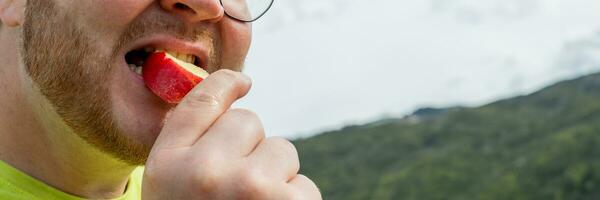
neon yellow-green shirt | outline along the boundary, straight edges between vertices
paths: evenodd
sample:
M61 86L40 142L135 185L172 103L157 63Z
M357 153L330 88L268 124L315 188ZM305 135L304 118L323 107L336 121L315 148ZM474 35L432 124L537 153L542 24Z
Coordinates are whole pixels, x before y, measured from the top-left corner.
M0 200L82 200L82 198L71 195L54 188L18 170L2 161L0 161ZM143 168L139 166L132 174L129 180L126 191L123 196L115 199L116 200L141 200L141 186L142 182Z

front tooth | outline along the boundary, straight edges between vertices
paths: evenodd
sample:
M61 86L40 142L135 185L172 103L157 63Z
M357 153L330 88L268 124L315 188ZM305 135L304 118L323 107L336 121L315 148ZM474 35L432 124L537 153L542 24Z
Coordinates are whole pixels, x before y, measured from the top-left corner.
M171 55L177 58L177 56L176 52L171 51L167 50L166 52Z
M187 55L185 54L179 54L179 59L185 62L188 62L187 57Z
M185 54L178 54L180 60L187 62L187 55Z
M179 59L180 60L185 62L186 60L184 56L186 55L180 53L176 53L174 54L173 54L175 58Z
M137 74L142 75L142 67L136 66L135 71Z
M196 61L196 57L194 56L190 56L191 58L190 59L190 63L194 64Z
M157 48L155 52L158 52L163 51L169 54L175 58L188 63L192 63L192 65L195 61L195 56L187 54L180 53L170 50L166 50L159 48Z

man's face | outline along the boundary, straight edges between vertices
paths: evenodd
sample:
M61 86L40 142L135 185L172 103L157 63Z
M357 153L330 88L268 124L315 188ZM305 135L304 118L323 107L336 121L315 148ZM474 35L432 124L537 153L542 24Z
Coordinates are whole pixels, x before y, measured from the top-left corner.
M250 44L251 26L224 17L218 0L28 0L22 37L23 43L21 50L26 71L65 122L79 135L93 145L131 164L143 164L155 140L161 129L167 113L174 107L163 102L146 88L142 78L128 67L126 56L130 52L148 47L165 49L176 52L194 55L201 60L197 63L210 72L225 68L240 71Z

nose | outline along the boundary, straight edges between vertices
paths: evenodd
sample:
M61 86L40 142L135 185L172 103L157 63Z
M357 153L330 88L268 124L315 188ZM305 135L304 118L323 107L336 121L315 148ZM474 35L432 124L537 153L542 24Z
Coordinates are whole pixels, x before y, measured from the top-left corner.
M186 21L191 23L204 22L211 22L213 23L219 21L223 18L224 14L224 10L221 5L219 0L160 0L160 4L162 8L170 12L179 16Z

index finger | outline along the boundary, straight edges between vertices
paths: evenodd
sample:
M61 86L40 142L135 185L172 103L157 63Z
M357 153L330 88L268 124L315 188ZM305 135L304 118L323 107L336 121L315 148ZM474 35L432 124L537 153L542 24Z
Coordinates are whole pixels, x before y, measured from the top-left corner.
M219 70L209 76L192 90L187 95L175 109L164 125L163 129L156 140L153 149L166 149L190 146L194 144L213 123L238 99L246 95L251 87L251 79L239 72L235 72L230 70Z

